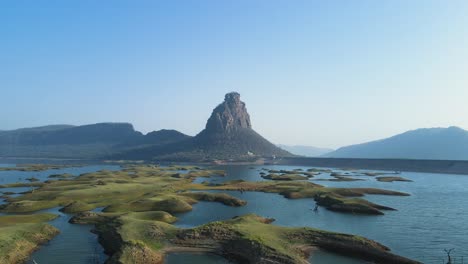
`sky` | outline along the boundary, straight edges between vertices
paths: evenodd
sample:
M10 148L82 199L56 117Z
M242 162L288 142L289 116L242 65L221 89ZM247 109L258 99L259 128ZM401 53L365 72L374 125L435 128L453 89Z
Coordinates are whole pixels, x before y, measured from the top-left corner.
M225 92L238 91L247 106L255 130L274 143L337 148L341 146L375 140L416 128L458 126L468 129L468 1L462 0L322 0L293 1L271 0L202 0L168 1L74 0L68 1L17 0L0 2L0 130L55 124L86 124L102 122L129 122L144 133L165 128L175 129L193 136L203 129L213 108L223 100Z

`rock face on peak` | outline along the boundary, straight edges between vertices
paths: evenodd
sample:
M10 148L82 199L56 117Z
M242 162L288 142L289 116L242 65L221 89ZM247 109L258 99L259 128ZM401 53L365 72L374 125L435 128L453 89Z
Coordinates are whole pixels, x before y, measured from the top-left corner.
M59 125L31 128L26 128L8 131L0 131L0 157L57 158L112 159L133 159L183 161L241 160L250 160L262 157L283 156L290 156L291 154L277 147L254 131L245 104L240 99L240 93L233 92L226 94L223 102L216 107L207 122L204 130L194 137L186 135L174 130L161 130L151 132L145 135L135 130L130 123L101 123L77 126L65 125Z
M240 100L240 94L236 92L232 92L225 95L224 101L213 110L212 114L208 120L205 129L211 133L231 133L244 128L251 128L251 124L250 117L248 113L246 108L245 103Z
M245 103L240 100L240 93L232 92L225 95L224 101L215 108L208 120L205 129L193 138L171 144L158 147L152 147L126 153L122 156L116 158L131 159L151 159L162 160L183 161L234 160L247 160L256 159L262 157L275 157L293 156L290 153L274 145L253 130L249 115L247 111Z
M232 92L225 95L225 100L214 109L206 124L206 128L192 139L199 150L203 150L209 159L240 159L252 156L262 157L281 156L290 156L291 154L284 150L279 148L264 138L252 129L252 125L246 107L245 103L240 100L240 93Z

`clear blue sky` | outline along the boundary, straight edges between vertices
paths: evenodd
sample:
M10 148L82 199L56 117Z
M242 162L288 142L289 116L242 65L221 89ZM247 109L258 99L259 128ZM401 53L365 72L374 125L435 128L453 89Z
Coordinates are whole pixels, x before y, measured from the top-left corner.
M335 147L382 138L414 128L457 125L468 129L468 1L390 0L256 1L252 0L172 1L52 1L17 1L0 2L0 67L1 107L0 130L51 124L83 124L108 121L133 123L136 129L145 132L170 127L194 135L202 129L213 108L221 102L226 92L238 90L250 113L254 128L274 143L314 145L324 147Z

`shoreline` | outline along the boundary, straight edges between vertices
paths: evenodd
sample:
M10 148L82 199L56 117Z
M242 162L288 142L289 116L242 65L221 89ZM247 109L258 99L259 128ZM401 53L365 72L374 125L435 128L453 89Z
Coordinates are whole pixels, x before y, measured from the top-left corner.
M134 263L157 264L162 264L168 253L189 253L212 254L220 256L237 263L283 263L296 264L309 263L307 259L315 252L323 250L337 255L353 257L363 261L374 261L378 263L387 263L416 264L420 262L393 254L387 247L372 240L357 236L302 227L283 227L268 224L270 220L254 214L250 214L220 221L210 222L204 225L187 229L176 228L161 222L143 221L133 222L131 216L122 216L115 218L104 218L95 226L99 241L109 256L108 263L117 263L133 255ZM149 228L159 235L155 236L149 235L152 241L162 245L162 248L154 249L145 244L148 234L128 235L128 228L135 226L142 228ZM87 223L87 216L82 216L83 223ZM266 239L271 237L274 242ZM88 218L93 222L93 218Z
M344 169L371 170L398 171L446 174L468 175L468 161L462 160L433 160L411 159L376 159L354 158L332 158L310 157L284 157L275 159L267 158L260 158L254 161L227 161L223 160L207 161L184 161L176 160L172 161L164 160L154 160L150 161L144 160L112 160L90 159L35 158L31 157L0 157L0 162L20 164L35 161L50 163L57 162L58 164L65 163L94 164L118 165L129 164L157 164L166 165L177 164L182 165L186 164L205 166L238 165L274 165L303 166Z
M198 227L183 229L172 226L175 218L171 215L192 210L192 205L201 201L216 202L231 206L245 206L245 201L223 194L197 192L185 194L184 190L224 190L261 191L281 194L286 198L318 198L327 209L339 209L344 212L383 214L380 210L390 209L359 198L366 194L407 195L399 192L368 188L328 189L320 185L298 181L285 184L280 182L234 182L218 186L212 186L193 183L194 178L225 174L224 170L202 169L192 166L181 166L161 167L149 165L130 165L117 172L105 171L83 174L76 179L64 181L49 181L36 191L13 199L1 209L6 212L25 213L56 206L62 207L62 211L69 213L88 212L79 216L75 215L72 219L79 220L71 223L94 224L98 240L110 257L109 263L118 263L119 259L130 258L136 254L145 257L139 263L158 263L164 259L164 246L169 246L167 252L211 252L242 263L246 259L253 263L259 263L260 259L281 260L276 263L302 263L303 259L309 255L307 246L316 246L322 249L347 255L358 254L365 258L382 260L386 263L419 263L390 253L388 248L374 241L361 237L298 227L287 228L268 224L274 219L252 215L246 215L222 221L212 221ZM95 207L106 207L103 213L89 213ZM48 196L50 191L54 192L52 197ZM259 260L258 252L263 254ZM134 233L135 230L147 231ZM151 245L158 245L157 250ZM45 201L44 196L51 197ZM180 174L181 170L188 173Z
M281 165L310 166L321 167L341 168L378 170L396 171L417 172L447 174L453 174L468 175L468 161L460 160L426 160L404 159L369 159L347 158L321 158L299 157L292 158L283 158L274 164Z

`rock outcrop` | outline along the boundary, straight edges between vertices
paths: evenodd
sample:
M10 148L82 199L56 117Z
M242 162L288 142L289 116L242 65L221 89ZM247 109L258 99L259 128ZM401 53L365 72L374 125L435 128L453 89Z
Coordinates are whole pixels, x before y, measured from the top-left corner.
M127 263L162 264L167 253L192 252L213 253L224 257L236 263L277 264L305 264L312 248L317 248L337 254L354 257L364 262L388 264L419 264L419 262L391 253L389 248L375 241L357 236L330 232L303 227L293 228L283 227L270 224L273 220L252 214L235 217L233 219L208 223L194 228L180 229L162 222L134 219L130 213L114 217L103 216L103 221L97 223L95 229L101 243L110 257L106 262L110 264ZM81 222L85 224L96 224L94 216L88 221L84 216ZM145 232L128 232L136 228ZM147 244L161 245L157 248L148 246Z
M243 128L248 129L252 128L249 114L248 113L244 102L240 101L240 94L236 92L232 92L225 95L224 102L219 105L213 110L212 114L208 120L206 126L205 130L210 133L234 133L238 130Z
M204 130L194 137L186 140L163 146L155 146L126 153L122 156L118 156L119 159L145 159L179 161L197 161L228 160L243 161L256 159L264 157L278 157L293 156L290 153L274 145L253 130L248 112L245 103L240 100L240 94L236 92L232 92L225 95L224 101L215 108L207 122Z
M292 156L290 153L277 147L254 131L244 102L240 101L240 93L232 92L225 95L224 101L215 108L207 122L205 129L195 137L188 136L174 130L161 130L152 132L145 135L135 130L130 123L102 123L78 126L66 125L57 125L41 127L20 129L9 131L0 131L0 156L11 157L46 158L114 159L131 159L178 161L202 161L225 160L250 161L265 157L279 157Z
M281 149L271 143L253 130L249 115L247 111L245 103L240 100L240 94L236 92L232 92L225 95L224 101L214 109L206 124L206 128L197 135L193 140L198 149L202 150L212 158L231 159L237 159L251 156L260 157L283 156L292 156L289 152Z

